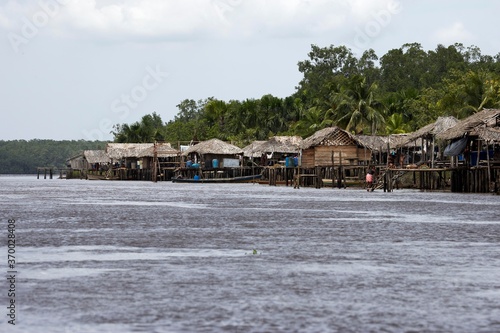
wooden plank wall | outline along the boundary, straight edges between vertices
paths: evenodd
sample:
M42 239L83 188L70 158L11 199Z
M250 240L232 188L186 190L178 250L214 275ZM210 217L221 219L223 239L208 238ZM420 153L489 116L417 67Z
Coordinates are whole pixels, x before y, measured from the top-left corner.
M342 154L342 165L350 165L352 160L357 166L358 150L357 146L316 146L315 149L315 166L332 166L332 152L334 152L334 164L338 166L340 163L340 151Z
M342 152L342 165L358 165L360 161L366 166L371 160L371 150L362 148L355 146L319 146L302 151L302 168L309 168L317 166L331 166L332 164L331 153L334 152L334 163L336 166L340 165L340 152Z
M315 166L314 162L315 150L314 148L309 148L311 149L303 150L302 154L301 167L304 168L311 168Z

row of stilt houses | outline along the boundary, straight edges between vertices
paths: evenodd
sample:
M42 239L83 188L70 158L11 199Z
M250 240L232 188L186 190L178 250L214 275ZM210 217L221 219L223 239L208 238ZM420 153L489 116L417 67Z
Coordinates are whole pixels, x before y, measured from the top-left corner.
M401 187L410 187L425 190L450 190L454 192L472 192L476 193L499 192L500 182L500 110L489 109L478 112L467 118L459 121L453 117L440 117L436 121L412 133L383 136L354 135L335 126L322 129L304 139L297 136L276 136L264 141L255 141L243 148L215 139L192 144L146 143L108 143L105 150L95 151L86 150L68 160L69 176L90 179L103 179L198 182L217 182L247 180L273 185L281 184L298 188L305 186L343 188L350 186L365 186L366 173L373 173L375 180L374 187L388 191Z

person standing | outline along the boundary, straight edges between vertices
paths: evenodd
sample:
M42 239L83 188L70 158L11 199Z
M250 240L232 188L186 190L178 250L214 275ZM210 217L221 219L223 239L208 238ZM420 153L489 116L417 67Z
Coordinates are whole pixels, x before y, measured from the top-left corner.
M373 191L374 189L373 187L374 173L372 169L371 169L367 172L366 177L366 179L365 179L367 191Z

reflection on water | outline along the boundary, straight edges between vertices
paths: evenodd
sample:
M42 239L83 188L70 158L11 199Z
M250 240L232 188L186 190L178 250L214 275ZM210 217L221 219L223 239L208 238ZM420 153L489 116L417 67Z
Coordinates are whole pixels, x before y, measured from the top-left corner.
M1 177L0 209L2 219L17 218L18 298L18 323L12 332L381 332L431 331L436 332L500 332L500 283L498 277L500 273L500 205L498 196L423 192L404 190L388 193L346 189L299 189L246 184L187 184L67 180L38 180L34 177ZM0 293L0 304L7 304L5 292ZM1 329L8 327L4 318Z

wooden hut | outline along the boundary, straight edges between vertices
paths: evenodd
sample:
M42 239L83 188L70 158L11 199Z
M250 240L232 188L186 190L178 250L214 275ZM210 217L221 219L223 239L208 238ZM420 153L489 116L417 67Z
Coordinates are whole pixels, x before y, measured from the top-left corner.
M289 156L291 157L300 153L301 144L303 140L300 136L274 136L266 141L256 141L249 145L243 148L244 156L252 158L258 159L261 165L275 164L280 162L284 163L285 157Z
M302 144L301 168L308 168L337 165L367 165L371 159L371 149L367 147L358 139L346 131L336 127L329 127L318 131L311 136L305 139Z
M409 135L410 134L405 133L401 134L392 134L387 136L365 135L356 135L356 138L372 151L372 160L374 164L384 165L396 164L401 167L408 163L412 163L416 160L415 155L416 153L420 154L419 150L421 146L415 147L413 142L410 144L406 142ZM418 139L414 142L420 143L422 139Z
M79 171L85 173L90 170L97 171L101 170L105 166L107 167L111 160L106 154L105 150L85 150L80 153L74 156L67 160L67 166L74 171Z
M256 140L251 143L243 148L242 149L242 150L244 157L253 158L260 158L262 154L262 151L261 146L268 141L263 140Z
M83 153L85 163L84 166L87 170L98 170L107 165L110 164L111 160L106 154L105 150L85 150Z
M439 150L437 155L436 151L439 146L436 142L437 136L456 125L458 121L455 117L451 116L446 117L440 117L434 122L425 126L414 132L409 134L406 139L401 142L397 147L400 148L405 146L408 147L414 146L415 147L414 151L418 150L417 148L419 145L421 155L419 163L427 162L431 168L435 168L436 156L441 160L442 158L442 150ZM417 162L415 158L415 162Z
M500 109L485 109L470 116L460 121L454 126L439 134L437 138L445 140L449 142L445 155L450 156L462 155L465 151L464 157L468 165L476 165L482 160L486 160L494 155L495 145L500 143L499 139L500 127ZM452 144L459 148L450 152Z
M482 193L494 191L499 194L500 190L500 158L499 154L500 150L500 109L485 109L470 116L460 121L453 127L443 132L436 137L445 140L449 143L444 152L445 156L450 156L452 160L458 161L462 160L463 166L457 165L452 174L452 191L457 192L477 192Z
M170 168L173 170L179 163L179 151L171 147L170 143L108 143L106 149L106 153L113 162L115 169L120 169L125 170L127 179L139 179L156 180L157 176L165 176L164 171Z
M227 143L218 139L212 139L210 140L201 142L190 147L182 153L182 156L186 157L194 163L199 163L202 169L233 168L241 167L241 161L243 153L242 149L229 143Z
M85 162L83 152L73 156L66 160L66 166L71 169L74 170L83 170Z

